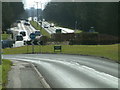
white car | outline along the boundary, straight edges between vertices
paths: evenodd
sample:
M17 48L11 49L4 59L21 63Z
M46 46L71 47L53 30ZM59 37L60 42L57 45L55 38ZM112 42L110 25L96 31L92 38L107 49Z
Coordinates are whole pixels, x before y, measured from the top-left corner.
M51 22L50 27L54 27L54 23L52 23Z
M45 24L44 27L44 28L48 28L50 26Z

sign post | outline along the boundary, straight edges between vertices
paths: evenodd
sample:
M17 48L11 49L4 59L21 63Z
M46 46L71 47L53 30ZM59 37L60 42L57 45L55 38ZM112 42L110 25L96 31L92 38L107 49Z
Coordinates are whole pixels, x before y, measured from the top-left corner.
M32 52L34 55L34 42L33 44L34 40L33 39L31 43L32 45Z
M41 54L42 49L41 51L42 47L42 44L41 46L40 41L37 42L37 43L39 46L39 51Z
M35 33L31 33L30 35L31 41L32 39L31 45L32 43L32 53L34 53L34 43L33 43L36 36Z

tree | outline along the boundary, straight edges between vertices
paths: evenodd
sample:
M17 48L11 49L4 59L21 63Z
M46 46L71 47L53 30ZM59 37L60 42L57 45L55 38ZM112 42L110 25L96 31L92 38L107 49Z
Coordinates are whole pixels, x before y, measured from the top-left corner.
M7 28L10 28L11 24L16 21L16 18L17 20L20 16L22 12L23 13L24 12L23 3L21 2L3 2L2 5L2 25L3 31L6 31Z
M47 4L43 12L44 18L49 21L53 21L54 22L61 26L66 27L68 27L74 29L75 27L75 23L77 20L77 29L81 29L81 27L83 31L89 31L90 27L94 27L97 32L101 33L114 35L118 35L118 5L119 7L118 2L86 2L55 2L51 2Z

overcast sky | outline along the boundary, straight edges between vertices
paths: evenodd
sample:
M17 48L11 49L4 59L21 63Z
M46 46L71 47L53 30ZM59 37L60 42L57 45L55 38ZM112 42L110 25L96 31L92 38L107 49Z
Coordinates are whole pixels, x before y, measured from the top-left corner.
M25 8L28 8L33 7L37 8L37 1L38 3L38 8L41 8L42 6L42 10L45 6L45 4L46 4L51 0L23 0L24 4L25 4Z
M46 6L44 5L51 1L54 2L116 2L120 1L120 0L0 0L0 1L5 2L16 2L23 1L25 8L29 8L33 7L37 8L37 4L34 2L39 2L38 5L39 8L43 7L42 8L42 9Z

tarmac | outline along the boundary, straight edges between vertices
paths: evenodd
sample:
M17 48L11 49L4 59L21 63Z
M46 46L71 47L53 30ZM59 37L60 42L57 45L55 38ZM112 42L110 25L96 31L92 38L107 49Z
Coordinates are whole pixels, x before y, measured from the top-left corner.
M13 64L11 71L9 71L8 76L8 85L7 83L6 88L50 88L50 87L47 83L43 77L37 69L32 63L20 61L12 60Z

